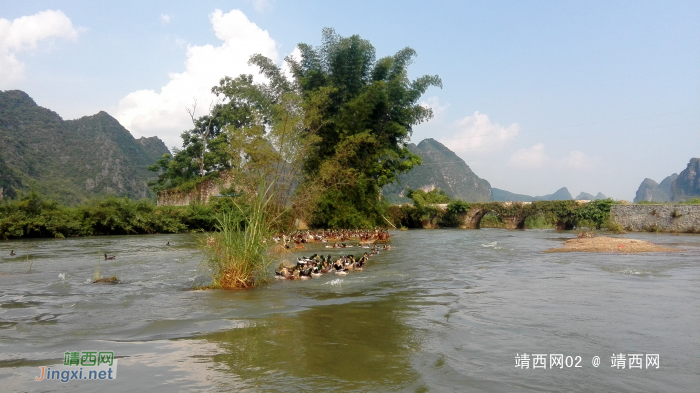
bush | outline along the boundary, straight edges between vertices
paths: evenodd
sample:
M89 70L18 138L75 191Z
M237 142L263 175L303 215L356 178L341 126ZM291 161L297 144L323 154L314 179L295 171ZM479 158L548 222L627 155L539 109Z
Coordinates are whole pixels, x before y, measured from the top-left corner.
M125 234L176 233L198 230L203 231L214 229L214 213L217 205L193 205L185 207L157 206L150 200L135 201L125 198L112 197L91 200L83 205L75 207L66 207L45 198L33 191L14 200L7 200L0 204L0 239L35 237L56 237Z
M216 214L216 227L217 231L208 236L204 248L213 277L212 288L222 289L245 288L251 288L266 280L272 259L268 253L270 249L269 242L274 232L274 224L279 218L271 207L270 201L272 197L267 193L268 189L261 187L257 195L245 205L233 201L235 208L227 211L223 211Z
M524 221L524 227L527 229L545 229L554 228L554 224L547 222L544 214L536 214L525 217L527 218Z
M468 203L461 200L455 200L448 203L447 210L441 222L441 225L449 227L457 227L461 224L465 214L469 210L470 206Z
M624 227L620 224L613 221L612 218L608 217L602 226L602 228L607 230L613 233L619 234L623 234L626 233Z

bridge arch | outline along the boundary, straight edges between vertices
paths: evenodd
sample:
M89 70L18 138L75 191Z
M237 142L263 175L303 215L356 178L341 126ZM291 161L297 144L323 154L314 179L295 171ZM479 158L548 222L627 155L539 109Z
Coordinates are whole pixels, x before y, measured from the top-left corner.
M483 204L473 204L464 216L460 228L465 229L479 229L481 222L485 215L492 213L499 217L504 224L506 229L523 229L524 225L525 215L522 206L512 206L512 203L503 203L494 202Z

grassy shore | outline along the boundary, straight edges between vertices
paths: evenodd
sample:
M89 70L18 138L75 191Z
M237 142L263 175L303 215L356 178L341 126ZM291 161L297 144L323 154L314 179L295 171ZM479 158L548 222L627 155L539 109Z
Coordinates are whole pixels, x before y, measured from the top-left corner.
M136 201L125 198L111 197L90 201L86 204L74 207L63 206L34 192L30 193L16 200L6 200L0 204L0 239L10 239L48 237L57 238L79 236L138 234L171 233L178 233L198 231L210 231L214 229L216 212L222 208L218 202L207 205L195 205L182 207L168 206L157 206L151 201L147 199Z

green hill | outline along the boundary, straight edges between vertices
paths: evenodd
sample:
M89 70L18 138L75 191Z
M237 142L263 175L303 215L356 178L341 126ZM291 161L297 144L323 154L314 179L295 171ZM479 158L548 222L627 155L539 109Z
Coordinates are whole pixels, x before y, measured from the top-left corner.
M135 139L118 121L105 112L75 120L64 121L57 113L37 105L31 97L20 90L0 91L0 197L15 197L18 192L35 189L41 193L66 204L77 204L89 198L110 195L128 196L135 199L154 196L145 183L155 178L155 174L146 168L169 151L162 141L156 137Z
M406 203L411 201L404 194L405 187L428 190L438 188L444 190L451 198L469 201L491 201L491 187L488 181L478 177L460 157L436 140L429 138L422 141L418 145L412 144L408 145L409 151L422 157L423 163L406 174L399 176L399 182L385 186L381 192L391 203Z

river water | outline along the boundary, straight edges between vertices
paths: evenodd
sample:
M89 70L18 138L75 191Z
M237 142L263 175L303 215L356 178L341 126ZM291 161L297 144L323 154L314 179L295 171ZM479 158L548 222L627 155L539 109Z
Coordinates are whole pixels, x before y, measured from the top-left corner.
M161 392L190 391L352 391L611 392L685 392L700 391L700 235L631 234L625 236L686 249L676 253L621 255L584 253L548 254L541 252L576 234L549 230L514 231L483 228L479 230L420 230L392 233L393 250L374 256L363 272L299 281L282 280L252 291L194 291L189 288L206 278L195 235L124 236L0 242L0 391L138 391ZM35 381L44 366L61 370L65 351L112 350L118 360L117 379L104 381L70 380L67 384L54 380ZM515 365L523 354L546 354L546 369ZM121 285L91 284L96 267L105 276L117 275ZM340 251L313 245L287 258L321 252L340 256ZM642 354L642 369L628 367L631 354ZM611 367L613 354L625 356L625 368ZM564 363L551 368L550 354L563 354ZM646 365L646 356L659 354L659 367ZM103 261L103 253L116 254L116 260ZM600 356L600 366L593 367L593 356ZM9 258L10 248L18 255Z

